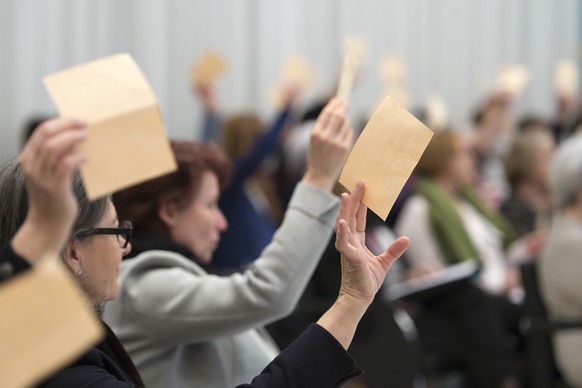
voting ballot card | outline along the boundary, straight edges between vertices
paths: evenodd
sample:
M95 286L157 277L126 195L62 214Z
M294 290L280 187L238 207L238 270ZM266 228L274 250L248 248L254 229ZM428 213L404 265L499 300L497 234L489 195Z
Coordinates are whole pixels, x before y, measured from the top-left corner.
M103 327L89 306L89 302L58 258L45 258L30 270L0 285L0 309L5 312L0 320L0 387L9 388L32 386L74 360L99 341L103 334Z
M80 168L88 198L92 200L142 182L174 171L177 167L164 127L158 105L154 94L145 77L129 54L117 54L55 73L45 77L44 82L61 116L66 117L76 117L88 121L88 138L81 147L90 157Z
M355 79L359 70L361 60L357 53L357 49L350 40L346 40L345 49L342 64L342 70L340 75L336 97L341 100L347 102L349 101L349 97L352 91Z
M207 50L202 56L191 68L190 75L191 81L193 84L202 83L212 83L227 71L228 65L225 59L215 50Z
M357 181L361 180L365 186L363 201L371 210L385 221L395 201L433 136L433 132L407 111L392 98L388 97L380 105L374 113L356 142L348 158L340 177L339 182L346 188L351 191L355 188Z

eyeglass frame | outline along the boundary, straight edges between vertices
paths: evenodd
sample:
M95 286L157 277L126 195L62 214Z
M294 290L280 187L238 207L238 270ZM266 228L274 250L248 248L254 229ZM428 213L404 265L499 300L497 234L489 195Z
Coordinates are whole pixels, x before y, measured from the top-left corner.
M119 237L122 236L125 238L125 242L122 247L121 243L120 248L124 249L128 246L133 230L133 224L129 221L121 221L119 225L126 225L125 227L107 228L93 228L85 232L80 233L75 237L79 238L83 238L88 237L94 235L115 235L119 243Z

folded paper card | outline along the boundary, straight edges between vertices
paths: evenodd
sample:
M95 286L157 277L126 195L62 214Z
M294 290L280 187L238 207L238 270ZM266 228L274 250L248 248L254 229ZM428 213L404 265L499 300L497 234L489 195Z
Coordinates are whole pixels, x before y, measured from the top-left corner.
M71 362L99 340L103 333L102 327L93 311L89 308L89 303L70 275L57 258L46 260L29 271L0 286L0 308L4 313L0 322L0 387L6 388L31 386Z
M353 42L348 39L346 42L342 65L342 70L340 75L336 97L339 99L347 102L352 91L354 82L360 66L361 60L357 53L357 48L353 46Z
M86 120L89 124L87 141L82 146L89 156L89 160L80 168L88 197L92 200L119 190L176 170L176 163L166 135L156 99L151 88L138 66L128 54L119 54L68 69L45 77L44 82L61 116L77 117Z
M196 84L199 83L213 83L216 79L227 71L228 67L226 60L217 52L213 50L209 50L204 53L202 57L192 66L190 75L192 83Z
M340 177L339 182L349 190L353 190L358 180L362 181L365 185L364 203L375 213L380 217L385 220L396 199L433 136L433 132L402 107L393 99L388 97L380 105L372 116L356 143L348 158Z

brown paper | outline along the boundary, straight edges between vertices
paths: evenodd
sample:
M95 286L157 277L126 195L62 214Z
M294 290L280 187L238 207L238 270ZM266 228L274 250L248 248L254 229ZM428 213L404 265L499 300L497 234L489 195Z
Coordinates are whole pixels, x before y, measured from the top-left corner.
M128 54L118 54L59 72L45 77L44 82L61 115L77 117L85 120L89 123L88 138L82 147L89 155L89 160L82 166L81 171L88 198L92 200L130 186L175 170L176 164L167 138L154 94L138 66Z
M358 180L362 181L366 187L363 201L372 211L385 220L396 199L433 136L433 132L402 107L393 99L388 97L379 106L369 121L356 143L340 176L339 182L350 191L354 189Z
M361 62L360 58L357 56L356 51L350 42L351 41L347 41L342 64L342 70L340 76L336 97L339 99L347 102L352 91L354 82Z
M55 258L45 260L33 269L0 286L0 308L3 312L0 322L0 387L6 388L30 386L42 380L69 363L82 354L102 337L103 330L93 311L88 306L88 302L59 260Z
M217 52L212 50L209 50L192 66L190 74L191 82L195 84L200 83L212 83L219 77L227 71L228 67L226 60Z

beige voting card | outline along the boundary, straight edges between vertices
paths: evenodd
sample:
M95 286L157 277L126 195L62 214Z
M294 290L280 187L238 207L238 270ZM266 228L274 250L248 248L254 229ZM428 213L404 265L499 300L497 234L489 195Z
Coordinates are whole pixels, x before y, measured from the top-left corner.
M46 259L31 270L0 285L0 308L3 312L0 322L0 387L7 388L31 386L49 376L81 355L101 338L103 333L102 326L89 306L88 301L70 275L57 258Z
M380 105L374 113L360 136L348 158L340 177L339 182L350 191L354 189L357 181L361 180L365 185L365 192L363 201L372 211L385 220L397 197L419 160L431 139L434 133L402 107L392 98L388 97Z
M227 71L228 65L225 59L217 52L213 50L209 50L204 53L202 57L192 66L190 74L191 82L195 84L202 83L212 83Z
M281 70L281 76L284 85L295 85L304 91L307 90L315 84L317 74L314 66L304 55L295 54L286 61Z
M349 36L346 40L346 45L350 46L353 51L356 55L359 58L360 62L364 62L368 58L370 50L370 46L368 40L361 36Z
M86 120L89 124L87 141L82 145L83 150L89 154L89 160L80 168L88 197L92 200L119 190L168 173L176 170L176 163L167 138L157 102L152 90L140 69L128 54L119 54L65 70L45 77L44 82L61 116L75 117Z
M336 96L339 99L347 102L352 91L355 79L357 75L361 62L351 41L347 39L342 64L342 68L339 80L337 93Z
M448 126L449 116L447 107L445 102L443 98L439 94L431 93L427 99L426 107L427 121L429 127L434 130L439 129L443 129Z
M511 65L509 66L504 66L499 72L497 81L499 89L513 96L519 97L531 79L531 74L527 67L523 65Z
M577 96L579 93L579 84L580 80L578 68L574 61L567 59L561 59L556 63L555 70L555 88L558 93L565 96Z
M404 59L402 56L395 54L386 54L380 59L379 68L379 75L382 80L386 83L390 85L403 85L405 81L406 77L406 67Z

